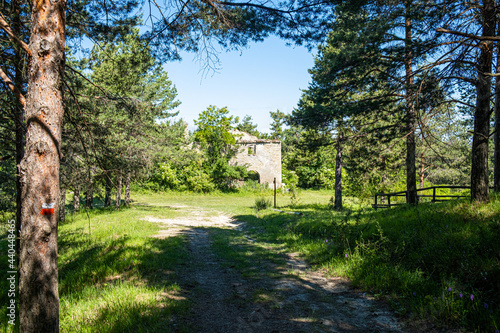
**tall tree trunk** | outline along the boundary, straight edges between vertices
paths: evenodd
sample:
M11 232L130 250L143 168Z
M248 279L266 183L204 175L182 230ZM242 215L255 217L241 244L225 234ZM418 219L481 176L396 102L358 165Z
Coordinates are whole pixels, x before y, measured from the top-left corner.
M117 183L116 192L117 190L116 197L115 207L118 211L120 208L121 204L121 200L122 182L122 173L120 170L117 176Z
M65 2L61 0L38 0L32 2L30 50L27 103L25 112L27 128L25 155L20 165L22 184L21 237L19 291L20 300L19 309L20 331L24 333L39 332L59 332L59 307L57 253L59 182L59 171L61 155L61 135L63 116L63 98L61 86L63 78L65 59L64 55L65 39Z
M337 138L337 151L336 155L335 178L335 195L334 210L342 210L342 164L343 142L343 134L339 131Z
M131 179L131 172L129 169L126 174L125 189L125 194L124 203L127 208L130 204Z
M93 208L93 189L89 187L85 193L85 207L92 210Z
M105 200L104 205L105 207L109 207L111 204L111 194L112 184L111 180L110 175L106 173L105 176Z
M495 92L494 125L494 183L493 185L496 192L500 191L500 77L497 76L495 82ZM500 73L500 42L498 42L496 46L497 56L496 73ZM497 35L500 36L500 23L498 27Z
M65 220L65 212L66 194L66 188L65 186L61 186L60 194L59 213L59 220L60 222L64 222Z
M73 204L74 212L78 212L80 208L80 197L79 199L80 194L80 190L79 185L74 185L74 191Z
M17 258L20 259L20 237L21 221L22 199L22 190L20 164L24 156L24 136L25 132L24 119L24 107L17 101L14 106L15 141L16 147L16 244ZM14 78L14 85L22 92L23 83L22 70L22 56L19 46L14 45L14 65L15 69ZM21 25L20 4L19 0L15 0L12 2L13 10L13 31L15 35L21 37Z
M477 96L474 117L474 129L472 149L471 188L471 200L481 202L487 202L489 198L488 171L488 148L490 124L490 109L491 77L487 74L491 73L493 49L494 46L492 41L481 41L480 48L480 54L477 65L477 69L478 75L476 89ZM495 10L495 1L491 0L485 0L481 9L483 36L494 36L495 32L496 15Z
M404 58L406 77L405 79L406 83L406 145L407 150L406 159L406 174L407 196L407 204L417 204L416 174L415 157L416 145L415 140L416 116L414 98L413 62L412 45L412 24L410 16L411 12L411 0L406 0L406 6L405 29L405 60Z

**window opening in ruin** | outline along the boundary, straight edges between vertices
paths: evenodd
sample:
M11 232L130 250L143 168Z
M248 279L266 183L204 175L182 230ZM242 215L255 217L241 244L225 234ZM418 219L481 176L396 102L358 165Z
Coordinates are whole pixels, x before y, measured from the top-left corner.
M248 155L256 155L256 145L250 145L248 148Z

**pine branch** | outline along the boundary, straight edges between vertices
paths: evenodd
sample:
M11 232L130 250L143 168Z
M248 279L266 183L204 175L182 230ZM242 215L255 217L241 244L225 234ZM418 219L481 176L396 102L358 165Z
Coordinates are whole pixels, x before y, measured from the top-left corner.
M32 55L28 45L16 36L12 30L2 14L0 12L0 28L1 28L6 32L9 37L9 39L15 43L28 53L28 55Z
M500 41L500 36L480 36L462 32L450 30L442 28L437 28L436 31L455 35L465 37L472 39L475 39L481 41Z
M26 106L26 100L24 96L18 89L4 71L0 67L0 76L1 78L4 82L14 94L23 108Z
M290 14L302 11L311 7L314 7L319 5L328 4L331 2L327 1L322 1L310 4L294 9L285 10L266 6L265 5L250 3L251 2L241 3L235 3L222 1L218 3L225 6L242 7L252 7L268 11L273 12L284 14Z

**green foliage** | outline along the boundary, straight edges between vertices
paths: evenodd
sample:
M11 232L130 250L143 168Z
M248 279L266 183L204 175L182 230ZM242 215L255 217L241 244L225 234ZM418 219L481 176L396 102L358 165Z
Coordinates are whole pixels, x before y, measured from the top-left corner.
M242 166L237 166L229 165L229 161L236 154L236 139L231 132L233 125L237 123L239 119L229 116L228 108L218 108L214 106L210 106L198 116L200 117L194 122L198 127L194 135L196 141L199 142L204 152L205 158L203 162L203 167L206 173L210 175L213 183L218 189L227 190L234 187L234 180L244 178L247 174L246 168Z
M177 170L170 163L164 162L165 163L160 163L158 166L160 179L161 181L161 185L165 187L165 188L174 189L178 189L181 183Z
M282 173L282 178L283 188L289 190L296 189L298 184L299 179L295 172L283 168Z
M271 190L267 184L260 184L257 180L253 180L249 179L244 181L243 185L238 188L238 191L244 193L253 193L270 192Z
M263 197L262 197L255 199L255 206L256 211L259 211L264 210L270 207L271 207L272 204L270 199L267 199Z
M281 140L282 148L282 162L283 168L294 172L298 178L297 186L304 188L317 187L323 187L327 188L334 183L334 176L329 180L335 161L335 150L332 143L332 136L327 130L313 129L308 129L294 123L289 115L282 114L279 110L270 114L273 119L271 138ZM289 127L284 128L285 124Z
M316 183L321 184L320 187L323 188L333 190L335 187L335 169L326 165L323 165L319 168Z
M192 163L187 166L183 168L185 179L186 188L195 192L208 192L213 191L216 187L213 182L209 175L202 169L200 163Z
M157 174L151 178L154 183L158 184L159 188L182 191L186 190L196 192L208 192L213 191L215 187L209 175L203 170L200 159L183 166L176 166L169 162L164 162L157 165Z
M245 115L241 122L238 123L235 128L240 131L243 132L247 133L254 136L258 138L262 137L261 133L257 130L258 125L253 123L252 117L249 115Z
M183 159L189 161L191 153L181 147L188 144L184 134L185 126L182 120L173 123L169 118L177 113L172 111L181 103L176 100L177 91L158 61L154 59L147 43L140 39L137 28L130 34L124 36L119 40L102 44L93 48L88 59L84 59L78 62L70 58L71 65L87 72L92 84L78 76L71 70L67 74L72 98L68 100L63 132L63 152L65 157L62 161L62 183L69 188L79 186L82 191L99 193L104 182L106 189L106 194L110 192L109 185L116 185L117 177L121 173L124 181L128 171L134 179L147 177L148 170L155 162L165 158L173 160ZM148 188L159 190L158 186L151 183ZM164 182L175 181L165 177Z
M16 204L16 199L15 197L16 193L15 180L9 174L16 174L12 171L15 170L15 160L12 158L7 161L3 161L0 165L0 179L2 180L0 183L0 211L14 211Z
M284 133L283 126L285 125L286 119L286 115L282 112L278 110L274 112L270 110L270 116L272 120L271 127L270 125L271 133L271 139L276 139L283 140L284 138Z
M299 200L298 195L298 188L299 178L295 172L294 171L290 171L286 169L283 169L282 180L283 184L282 186L282 190L287 191L289 192L291 204L293 206L297 204L298 204Z
M231 130L238 121L233 116L229 116L229 111L227 107L219 108L215 106L209 106L206 110L200 113L198 119L194 121L197 128L194 135L195 141L200 142L204 146L210 146L214 156L218 156L222 154L226 145L231 145L235 144L235 137L232 135Z

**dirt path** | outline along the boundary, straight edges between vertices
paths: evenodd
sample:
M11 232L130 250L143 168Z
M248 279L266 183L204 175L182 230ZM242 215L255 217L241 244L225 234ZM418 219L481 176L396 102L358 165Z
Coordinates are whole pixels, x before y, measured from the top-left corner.
M280 265L265 261L256 263L258 274L251 277L244 276L230 260L218 257L214 252L211 235L218 228L228 228L244 234L245 225L231 220L227 215L209 216L206 212L194 211L189 218L167 219L158 219L146 217L148 221L161 224L163 228L157 236L161 238L182 234L188 236L191 259L179 274L182 278L180 285L189 292L187 296L192 302L192 307L188 317L183 319L193 332L256 332L401 332L405 329L386 305L351 289L347 280L334 277L328 277L321 272L311 270L306 263L293 254L283 254L286 264ZM246 237L246 241L234 246L252 246L253 239Z

